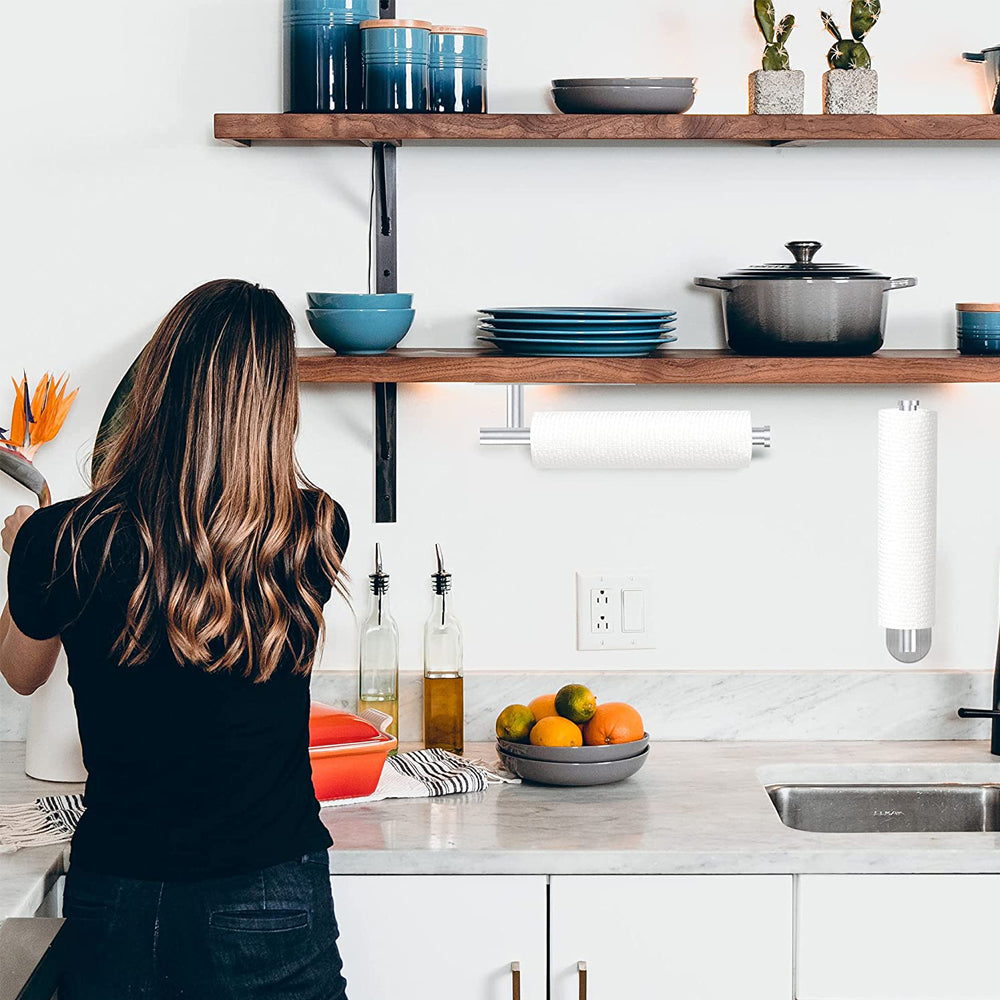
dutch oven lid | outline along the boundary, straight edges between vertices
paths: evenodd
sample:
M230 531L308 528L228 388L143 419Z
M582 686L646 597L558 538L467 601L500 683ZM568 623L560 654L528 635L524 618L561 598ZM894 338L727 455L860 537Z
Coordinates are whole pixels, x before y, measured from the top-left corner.
M786 279L790 278L815 279L888 279L888 276L873 270L838 263L814 262L813 257L822 247L822 243L809 241L796 241L785 244L795 259L787 262L758 265L735 271L723 276L723 280L734 279Z

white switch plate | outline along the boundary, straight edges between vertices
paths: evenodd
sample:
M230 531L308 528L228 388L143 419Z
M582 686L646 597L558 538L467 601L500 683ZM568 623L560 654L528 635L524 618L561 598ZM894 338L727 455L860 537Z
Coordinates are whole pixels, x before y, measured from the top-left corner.
M577 649L583 651L610 650L651 649L656 647L653 631L652 578L646 574L576 573L577 601ZM633 622L623 621L623 596L627 591L630 595ZM633 630L623 631L627 623Z

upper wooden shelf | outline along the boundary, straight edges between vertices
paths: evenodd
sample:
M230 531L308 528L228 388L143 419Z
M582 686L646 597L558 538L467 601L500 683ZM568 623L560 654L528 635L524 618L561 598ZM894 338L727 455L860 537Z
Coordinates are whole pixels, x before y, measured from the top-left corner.
M409 141L494 142L547 141L699 141L767 144L870 141L943 142L970 141L1000 141L1000 115L690 115L432 114L216 114L215 138L246 145L258 141L369 145L375 142L403 143Z
M670 349L647 358L527 358L506 356L491 349L398 349L377 357L339 356L323 347L299 350L299 380L309 383L421 383L430 382L560 384L915 384L1000 382L1000 357L964 356L955 351L883 351L871 357L843 358L771 358L739 356L724 350Z

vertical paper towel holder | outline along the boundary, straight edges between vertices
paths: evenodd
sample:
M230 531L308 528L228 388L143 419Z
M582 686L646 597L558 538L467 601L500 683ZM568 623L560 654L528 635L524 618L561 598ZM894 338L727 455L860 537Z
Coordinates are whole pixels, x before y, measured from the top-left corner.
M524 384L508 384L506 388L506 427L480 428L480 444L494 446L530 445L530 427L525 424L525 413ZM753 447L771 448L771 426L752 427L752 443Z
M930 651L932 640L932 628L916 629L898 629L886 628L886 647L893 658L902 663L914 663L923 659ZM898 406L899 410L909 412L919 410L920 400L911 399L909 400L899 400Z

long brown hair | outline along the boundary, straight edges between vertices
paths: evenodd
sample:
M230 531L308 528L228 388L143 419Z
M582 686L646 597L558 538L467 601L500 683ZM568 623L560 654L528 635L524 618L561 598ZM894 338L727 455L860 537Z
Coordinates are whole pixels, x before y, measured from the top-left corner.
M99 519L113 518L103 557L106 564L114 533L126 518L136 525L140 546L139 576L117 646L123 666L143 664L165 639L177 661L211 672L236 671L265 682L286 658L296 673L308 673L325 629L316 586L324 579L344 594L339 554L334 538L335 504L302 476L293 453L299 418L298 384L293 321L274 292L237 280L216 280L189 292L165 317L139 361L126 409L95 455L91 496L68 521L75 567L82 537Z

